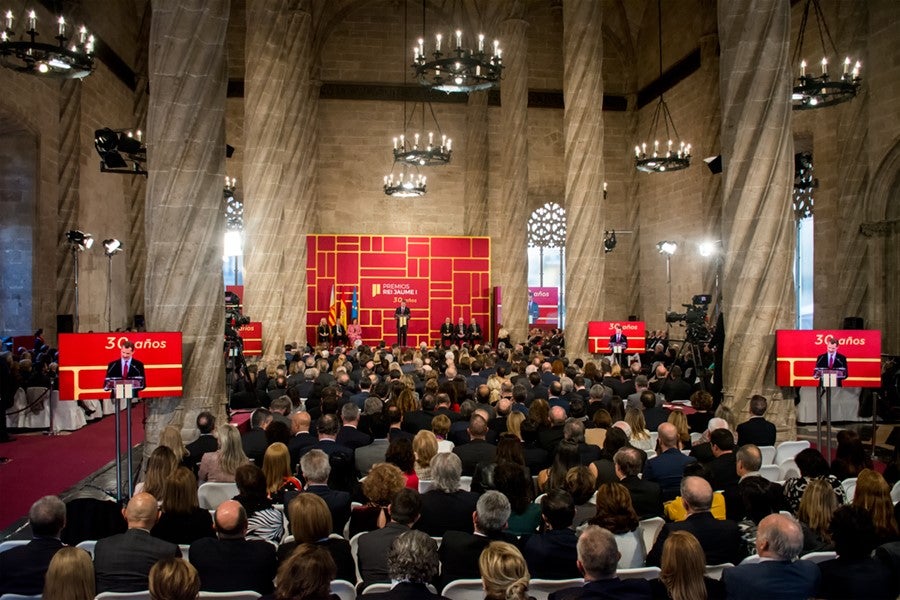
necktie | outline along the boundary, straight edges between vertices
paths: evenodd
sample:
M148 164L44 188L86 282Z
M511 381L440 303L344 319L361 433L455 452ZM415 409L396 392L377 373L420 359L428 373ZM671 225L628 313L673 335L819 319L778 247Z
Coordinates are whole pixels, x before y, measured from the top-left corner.
M128 376L128 372L129 368L128 361L124 361L123 364L123 378L127 378Z
M833 368L834 359L834 355L830 353L829 358L829 369Z

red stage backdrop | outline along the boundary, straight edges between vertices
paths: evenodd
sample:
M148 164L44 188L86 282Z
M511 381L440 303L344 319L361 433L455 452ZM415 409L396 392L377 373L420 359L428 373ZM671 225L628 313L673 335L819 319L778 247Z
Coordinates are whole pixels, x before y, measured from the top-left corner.
M848 377L843 380L843 387L881 387L881 332L877 330L777 330L776 335L776 346L777 362L776 381L777 385L787 387L816 387L820 383L812 377L817 357L826 352L825 340L827 336L832 336L839 341L837 352L847 358Z
M135 344L134 358L142 362L145 368L146 388L140 391L141 398L169 396L179 397L182 393L182 334L178 332L163 332L121 333L60 334L59 339L60 366L59 371L60 400L108 399L111 392L102 390L108 363L120 359L120 344L127 339Z
M621 321L589 321L588 326L588 351L594 354L609 354L609 337L614 334L614 324L621 324L623 332L627 339L628 344L625 354L642 353L646 351L646 329L645 322L625 320Z
M263 330L261 322L250 322L249 324L240 326L237 331L243 342L243 352L245 356L262 356L262 342Z
M538 305L539 315L536 320L532 320L532 316L529 311L529 324L541 326L558 327L559 323L559 291L557 287L530 287L527 289L531 292L534 302Z
M393 314L401 299L406 300L411 312L408 334L408 345L425 342L431 345L439 338L439 326L448 315L455 324L461 316L467 325L473 316L487 333L490 329L490 238L472 237L373 236L365 235L312 235L307 237L308 255L307 271L308 291L307 337L311 344L316 344L315 329L321 318L328 318L333 288L336 301L344 301L350 313L355 290L358 298L358 313L365 344L375 344L383 339L389 344L397 341Z

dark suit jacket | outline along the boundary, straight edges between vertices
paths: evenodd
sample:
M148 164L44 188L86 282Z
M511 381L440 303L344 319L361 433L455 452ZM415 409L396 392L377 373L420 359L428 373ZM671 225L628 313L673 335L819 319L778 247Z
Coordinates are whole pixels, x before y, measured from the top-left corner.
M355 465L357 473L362 476L367 474L374 464L384 462L386 453L389 443L387 439L383 438L375 438L371 444L359 448L355 453Z
M360 599L371 600L448 600L443 596L431 593L424 584L407 582L402 582L397 584L394 588L387 592L373 593L366 594L359 596Z
M835 355L833 364L831 368L836 370L839 369L843 369L845 377L848 375L848 365L846 357L838 352ZM828 369L828 356L827 352L818 356L815 367L817 369ZM838 387L842 387L844 378L838 376L837 383L836 381Z
M615 577L610 579L586 582L584 586L564 589L550 594L548 600L651 600L651 588L649 582L644 579L629 579L623 580Z
M762 417L751 417L749 420L737 426L738 441L739 445L754 444L758 446L774 446L776 438L776 426Z
M311 493L319 496L325 501L332 515L334 533L341 533L344 526L350 518L351 506L351 496L349 492L331 489L326 485L307 485L303 493ZM289 502L286 496L286 504Z
M148 590L148 572L158 560L171 557L181 557L181 552L177 545L152 537L148 531L132 528L123 533L98 540L95 547L94 560L97 594L106 591L129 592Z
M431 490L422 495L422 503L421 516L413 528L423 531L429 535L439 537L449 530L472 532L473 528L472 516L478 500L478 493L460 490L449 494L440 490Z
M391 581L388 570L387 555L394 540L404 533L410 531L409 527L395 522L389 522L385 527L365 533L358 539L358 547L357 562L363 581L363 589L370 584Z
M619 482L627 488L631 496L633 508L640 518L644 519L659 516L663 516L663 509L661 491L659 484L651 481L646 481L636 476L627 476Z
M462 463L462 474L468 476L474 475L477 464L481 462L492 462L496 455L496 447L485 440L480 440L476 439L462 445L454 447L453 452L458 455Z
M828 599L851 598L866 598L871 600L896 599L898 594L898 583L890 567L877 558L868 557L860 560L853 560L835 559L819 563L819 568L822 576L819 597Z
M372 438L367 434L360 431L355 427L344 425L339 430L335 440L336 442L354 450L357 448L368 445L372 442Z
M145 371L144 364L133 357L129 360L127 378L141 379L145 379ZM108 378L123 378L121 358L109 363L105 377ZM137 398L139 394L136 389L133 396Z
M667 422L670 411L660 406L658 406L643 410L646 426L649 431L657 431L660 424Z
M670 533L677 531L687 531L693 534L698 540L706 555L706 564L713 565L729 562L736 565L744 558L746 554L739 527L733 520L718 520L709 512L691 514L684 521L667 524L663 526L655 543L647 556L646 566L660 566L661 557L664 544Z
M659 392L665 395L666 401L670 402L673 400L688 400L692 394L693 388L691 384L682 379L675 379L669 378L664 381L660 387Z
M63 545L59 539L46 537L39 537L22 546L15 547L0 554L0 594L40 595L43 591L46 572L54 555Z
M262 594L273 592L273 579L277 570L276 551L272 544L261 540L202 538L191 544L189 554L190 562L197 569L201 584L201 590L217 592L252 590Z
M736 471L736 455L733 451L719 456L715 458L707 465L710 475L710 482L714 490L722 490L737 485L739 478Z
M402 429L414 435L422 430L431 430L431 423L436 413L431 411L420 410L416 410L404 414L403 418Z
M255 465L262 468L263 458L268 445L264 429L260 428L255 428L242 435L242 447L247 457L253 460Z
M214 434L201 434L198 439L186 445L189 454L186 460L196 475L203 454L210 452L215 452L218 448L218 443Z
M767 600L794 599L816 597L821 577L818 565L809 561L799 560L794 562L784 561L766 561L755 564L741 565L724 570L722 579L725 584L729 599L737 600L766 598Z
M538 443L540 447L547 451L551 458L555 455L556 450L563 438L564 432L564 425L556 425L558 426L553 426L548 429L543 429L538 432Z
M310 448L315 445L318 441L316 436L308 432L299 432L291 437L288 443L288 447L292 466L299 472L298 463L301 456Z
M576 578L581 576L576 564L577 556L577 535L571 528L561 530L549 530L543 533L532 535L525 540L522 551L532 578L557 579Z
M459 579L476 579L480 577L479 566L478 562L482 551L491 541L504 541L517 546L516 538L501 532L493 532L488 535L484 535L458 531L447 531L443 536L439 550L441 566L441 589L452 581Z
M643 473L643 480L657 482L662 489L663 501L674 499L680 492L680 483L683 477L684 466L696 459L686 456L676 449L672 448L647 461Z

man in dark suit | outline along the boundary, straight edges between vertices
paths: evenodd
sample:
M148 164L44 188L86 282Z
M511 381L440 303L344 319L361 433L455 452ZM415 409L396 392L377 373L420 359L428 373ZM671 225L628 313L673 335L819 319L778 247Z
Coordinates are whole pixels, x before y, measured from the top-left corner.
M752 444L759 446L774 446L776 439L776 426L763 417L767 409L767 399L763 396L759 395L755 395L751 397L749 408L751 416L749 420L737 426L738 441L739 445Z
M421 402L421 409L406 412L403 417L402 429L414 435L422 430L431 430L431 422L435 415L436 399L434 395L429 393L424 395Z
M371 436L358 430L360 414L360 409L354 402L348 402L341 408L341 417L342 425L339 430L335 439L336 442L354 450L360 447L368 445L372 442Z
M657 395L648 389L642 392L640 396L640 401L641 407L644 412L644 416L647 429L651 431L656 431L661 424L667 422L670 412L659 403Z
M515 545L517 540L503 531L507 527L511 509L509 500L500 492L493 490L486 492L479 498L472 518L474 533L463 531L448 531L443 535L439 550L439 554L442 567L441 576L441 589L456 579L468 579L480 577L478 561L482 550L493 541L504 541Z
M292 469L296 469L301 455L308 449L317 444L317 437L310 432L311 418L309 413L305 411L299 411L291 415L291 430L292 436L288 443L288 448L290 453Z
M196 418L196 425L200 434L198 438L192 442L186 445L189 454L186 460L190 465L196 476L198 467L203 455L208 452L215 452L218 448L218 443L215 433L215 417L210 411L201 411Z
M182 556L178 546L151 536L150 531L156 523L160 513L155 498L149 493L139 493L132 497L124 511L128 526L127 532L98 540L94 552L94 561L97 594L107 591L124 592L133 592L147 590L149 585L148 577L150 569L159 559Z
M746 554L739 527L733 520L717 520L711 513L713 494L712 486L705 479L695 476L688 476L683 479L681 486L681 498L688 517L683 521L664 525L655 543L647 556L646 566L660 566L663 547L670 533L677 531L688 531L697 538L705 552L706 564L711 565L726 563L738 564Z
M316 427L319 441L310 450L314 448L322 450L328 456L331 467L331 474L328 482L330 487L349 491L357 481L355 465L354 450L336 441L339 428L337 416L333 414L324 414L317 420ZM304 454L302 452L301 461Z
M348 343L347 330L343 323L338 319L335 324L332 328L332 341L335 346L340 344L345 345Z
M549 391L547 386L542 381L540 373L535 371L527 375L528 381L531 387L530 392L530 398L529 403L535 399L541 398L545 400L549 400Z
M388 573L390 580L397 582L389 591L362 595L358 597L367 600L445 600L443 597L430 591L427 586L436 578L440 567L437 544L432 538L422 532L413 530L403 533L394 539L387 554Z
M641 519L663 516L663 507L660 485L652 481L641 479L639 476L643 462L641 451L629 445L618 450L614 456L614 463L615 471L622 485L627 488L631 496L633 508Z
M332 515L333 527L333 532L340 534L343 530L344 525L349 521L351 509L351 497L349 492L333 489L328 486L328 482L331 472L331 467L328 456L321 449L312 449L301 457L299 466L302 477L306 484L303 493L312 493L317 495L325 501ZM286 495L285 500L285 506L289 505L290 499Z
M532 535L524 541L522 552L527 564L529 572L533 578L557 579L576 578L582 576L577 566L577 535L571 527L575 516L574 500L568 492L560 489L550 489L541 500L541 508L542 520L545 528L543 532Z
M710 444L714 459L707 464L710 476L710 482L715 490L724 490L736 485L739 479L736 468L736 460L734 436L730 430L723 428L714 430L710 434Z
M29 522L33 539L25 545L14 547L0 554L0 594L40 595L43 591L46 573L53 556L64 546L60 539L60 534L66 523L66 506L57 496L45 496L33 503L29 511Z
M612 361L624 366L624 361L621 357L625 354L628 344L627 337L623 334L621 324L617 323L614 326L614 332L609 339L609 348L611 353Z
M472 515L479 497L477 493L460 489L460 480L462 465L458 455L451 453L439 453L431 461L433 488L422 495L422 507L420 519L415 523L415 528L435 537L441 537L449 530L472 532Z
M352 396L350 397L350 401L354 403L362 410L365 406L365 402L370 395L370 391L372 383L370 378L368 376L364 377L360 377L359 384L360 391Z
M408 326L411 315L410 309L407 305L406 301L401 299L400 304L395 310L394 316L397 328L398 344L401 348L407 346L407 336Z
M577 545L577 568L583 573L585 581L583 586L568 588L549 594L549 600L606 600L614 598L618 600L648 600L652 597L650 583L644 579L621 579L616 576L617 564L620 557L617 547L615 537L610 531L595 525L587 527L579 537Z
M585 441L585 427L584 422L573 417L566 420L563 430L563 441L572 443L577 446L580 459L582 465L587 466L596 461L601 459L601 451L599 447L593 444L587 444Z
M666 379L661 384L659 390L665 397L666 401L681 400L689 400L693 391L693 386L682 378L682 369L677 365L673 365Z
M481 327L474 316L471 320L467 328L467 338L469 342L473 346L482 342L483 334Z
M815 367L814 374L814 379L820 379L821 370L835 370L840 372L837 376L836 383L837 387L842 387L843 381L848 375L848 365L846 357L838 352L838 340L834 337L830 335L825 338L826 348L826 352L818 356Z
M245 536L248 526L248 518L245 510L239 502L230 500L220 504L215 513L216 538L204 537L191 544L189 554L190 563L197 569L202 590L212 592L230 592L251 590L263 595L273 592L273 581L277 567L276 551L274 545L262 540L247 540Z
M441 340L441 344L443 348L448 348L454 343L454 327L450 317L446 317L444 322L441 326L440 330Z
M126 339L120 343L120 358L109 363L105 377L107 378L140 379L142 383L141 388L145 386L145 373L144 364L139 360L133 357L135 347L134 343ZM137 390L133 395L137 397Z
M737 566L724 570L722 579L728 591L728 597L735 600L767 598L808 598L817 596L821 575L819 568L814 562L803 560L796 560L803 547L803 532L797 521L791 517L780 514L771 514L761 520L758 527L756 541L757 554L763 559L757 563Z
M538 432L538 445L545 450L551 458L555 455L556 450L564 437L564 431L567 415L564 409L559 406L555 406L550 409L549 415L551 423L551 427L547 429L543 429Z
M365 533L358 540L357 562L362 579L362 583L358 588L363 589L372 583L387 582L391 581L388 562L388 554L395 539L404 533L410 531L413 525L419 519L422 504L420 496L417 491L405 488L395 495L389 506L390 522L382 528Z
M482 415L475 413L470 419L468 430L470 441L465 444L454 447L453 452L461 458L463 475L472 476L478 463L483 462L492 462L496 455L496 447L485 440L488 432L488 424Z
M263 462L263 458L268 445L265 433L265 429L273 419L270 411L265 408L257 408L251 415L250 423L251 429L242 435L242 445L244 452L248 458L252 459L257 466L261 466Z
M685 455L678 449L678 437L676 427L669 423L662 423L658 429L659 455L647 461L643 473L643 480L658 483L661 488L663 501L672 500L678 495L685 465L695 460Z

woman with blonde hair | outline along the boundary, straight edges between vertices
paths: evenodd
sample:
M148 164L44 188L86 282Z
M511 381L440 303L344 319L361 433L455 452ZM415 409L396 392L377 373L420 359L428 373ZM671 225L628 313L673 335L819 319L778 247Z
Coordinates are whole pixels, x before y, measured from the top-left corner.
M661 561L661 571L658 580L650 580L653 598L668 598L672 600L702 600L725 597L724 583L705 576L705 554L697 538L688 531L676 531L671 533L664 543Z
M683 412L679 410L673 410L666 421L675 426L677 432L679 444L679 450L691 448L691 441L689 428L687 420Z
M838 507L837 498L829 482L823 479L813 479L806 487L801 498L797 516L803 532L804 544L801 555L811 552L832 550L833 546L829 528L834 513Z
M646 422L642 410L634 408L630 408L626 412L624 421L631 427L631 432L630 441L631 445L647 452L655 450L654 445L649 432L646 427Z
M169 557L159 560L149 571L149 593L151 600L193 600L198 597L200 589L200 580L196 568L189 562L180 558Z
M234 482L237 468L250 462L243 450L239 431L233 425L227 424L217 428L216 434L219 444L219 449L215 452L207 452L202 457L199 468L199 479L201 483L206 481L221 482Z
M135 489L135 494L143 492L151 494L158 500L162 498L164 491L166 479L179 467L179 459L169 447L159 445L155 448L148 459L146 471L144 475L144 479Z
M452 423L447 415L443 414L437 414L432 420L432 431L435 435L438 445L438 453L452 452L455 445L452 441L446 439Z
M403 385L402 389L400 389L394 402L402 414L415 411L419 409L418 401L416 399L413 391L409 389L406 385Z
M262 469L266 479L267 491L270 499L277 504L283 504L285 492L302 490L302 484L292 473L289 450L283 442L275 442L266 449L263 461Z
M183 441L180 430L176 426L168 425L162 431L159 440L159 446L165 446L171 449L179 461L181 466L189 467L186 461L189 453Z
M414 464L414 469L419 481L431 479L431 461L438 452L438 441L433 432L423 429L418 432L413 439L412 445L415 463Z
M482 552L479 559L479 569L485 592L485 600L527 600L531 598L528 594L528 588L530 581L530 575L524 558L520 550L511 544L506 542L495 541L490 543Z
M866 468L861 471L857 479L857 483L852 505L863 508L871 515L878 539L878 545L897 540L900 535L892 501L890 495L890 487L879 472Z
M506 422L507 428L507 432L513 434L521 441L523 440L521 429L522 424L526 419L525 414L517 410L512 410L508 416Z
M95 587L95 576L93 564L91 557L86 551L76 547L63 547L54 554L46 574L42 597L48 600L93 600L96 594Z

